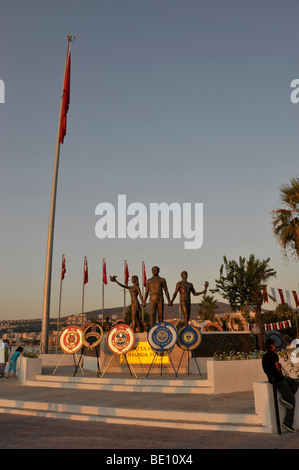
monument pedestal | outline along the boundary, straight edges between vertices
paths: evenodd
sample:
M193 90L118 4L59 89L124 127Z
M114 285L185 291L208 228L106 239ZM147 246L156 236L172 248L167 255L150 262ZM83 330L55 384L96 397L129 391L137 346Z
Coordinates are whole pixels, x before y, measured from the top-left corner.
M151 366L150 375L157 374L161 375L161 361L162 363L162 374L169 374L176 375L171 363L172 362L176 371L178 367L181 360L179 372L180 375L188 373L188 356L186 352L182 359L183 350L176 345L170 353L171 357L171 362L167 353L164 353L163 356L158 355L155 357L155 353L147 341L147 333L135 333L135 343L133 349L126 354L128 362L131 364L136 374L147 374ZM111 362L106 372L130 374L126 360L125 355L115 355L113 359L111 359L113 355L107 344L107 333L105 333L101 342L99 354L100 364L100 368L102 372L110 360ZM190 368L191 360L190 358L189 373L194 372L194 368ZM156 361L153 363L154 357Z
M251 352L251 331L234 331L236 332L228 331L201 331L202 340L199 346L194 350L194 354L196 358L213 357L215 352L223 353L224 352L228 354L230 351L241 352Z

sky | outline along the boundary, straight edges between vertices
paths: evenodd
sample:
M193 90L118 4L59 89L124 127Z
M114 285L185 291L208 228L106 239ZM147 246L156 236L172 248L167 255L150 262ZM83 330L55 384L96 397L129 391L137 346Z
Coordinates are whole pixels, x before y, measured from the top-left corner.
M5 103L0 103L1 169L1 242L0 319L42 318L44 279L51 190L67 40L68 35L76 36L71 48L71 91L66 136L60 152L53 253L51 317L57 317L62 253L66 256L66 275L62 285L61 316L81 312L84 255L88 259L89 280L84 289L84 311L102 309L102 258L106 259L108 277L115 274L123 283L124 259L128 262L130 276L137 274L140 280L144 260L148 279L153 265L160 266L160 275L166 279L171 297L182 270L186 270L196 290L201 291L206 280L214 287L224 255L229 259L248 258L251 253L260 259L270 258L269 264L278 273L268 286L299 291L298 264L292 260L286 262L272 233L272 211L279 200L279 187L298 175L299 123L299 105L291 102L291 82L299 77L299 34L298 27L299 3L294 0L135 0L12 0L2 3L0 19L0 79L5 83ZM108 202L117 210L118 195L126 195L127 205L137 202L149 209L151 203L203 204L203 243L200 249L184 249L184 239L98 238L94 230L100 217L94 213L99 203ZM123 291L109 281L104 292L105 308L122 306Z

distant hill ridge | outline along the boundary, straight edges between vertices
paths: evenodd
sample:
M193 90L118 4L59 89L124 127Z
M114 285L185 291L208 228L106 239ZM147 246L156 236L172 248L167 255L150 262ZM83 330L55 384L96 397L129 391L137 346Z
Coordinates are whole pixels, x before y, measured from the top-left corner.
M164 319L166 320L168 319L179 318L179 304L177 303L171 307L164 303ZM122 319L123 311L123 307L114 307L110 308L104 308L104 318L109 317L110 320L114 314L118 319ZM218 307L217 312L219 314L226 313L230 313L231 309L229 305L223 302L217 302ZM98 319L98 315L102 313L102 309L92 310L93 311L84 312L88 320ZM194 303L196 304L191 304L191 318L196 320L198 312L198 303ZM149 313L149 302L144 309ZM125 307L128 308L129 304Z

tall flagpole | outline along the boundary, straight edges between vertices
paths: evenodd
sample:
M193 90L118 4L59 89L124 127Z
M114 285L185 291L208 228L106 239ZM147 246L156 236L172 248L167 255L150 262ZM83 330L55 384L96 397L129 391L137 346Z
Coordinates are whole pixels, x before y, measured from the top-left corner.
M83 323L84 307L84 295L85 285L88 281L88 272L87 257L84 257L84 267L83 278L82 295L82 307L81 312L82 310L81 317L81 327L83 327Z
M145 264L143 260L142 262L142 278L141 276L142 282L142 297L144 300L144 278L145 268ZM142 311L142 322L144 322L144 312L143 301L141 305Z
M57 326L57 337L56 350L56 354L58 351L59 339L60 321L61 305L62 287L62 280L63 282L65 271L66 273L65 266L65 256L63 253L62 257L62 261L61 276L60 282L59 299L58 317Z
M124 293L124 297L123 312L123 323L125 320L126 302L126 290L125 288L123 289ZM124 264L124 284L126 284L126 262L127 262L125 259Z
M102 328L104 325L104 282L102 278ZM104 266L104 260L103 262L103 268Z
M46 264L45 272L44 293L42 325L40 352L44 354L48 354L48 343L49 321L50 308L51 286L52 264L54 230L55 215L58 171L59 164L60 142L61 114L63 102L63 97L64 93L62 93L60 107L58 128L55 159L52 186L52 190L50 211L48 233ZM73 37L69 35L67 38L67 47L64 74L64 80L68 61L70 47L70 43Z
M124 283L127 287L128 285L129 272L128 269L127 260L125 260L124 263ZM123 322L125 322L126 306L126 288L124 288L124 298L123 315Z
M106 276L106 262L105 258L103 258L102 263L102 328L104 325L104 286L105 282L104 275Z

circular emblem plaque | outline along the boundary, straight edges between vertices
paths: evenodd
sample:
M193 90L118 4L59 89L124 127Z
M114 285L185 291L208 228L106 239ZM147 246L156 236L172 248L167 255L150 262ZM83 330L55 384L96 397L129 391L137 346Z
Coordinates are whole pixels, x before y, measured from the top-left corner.
M274 341L276 348L279 352L281 349L285 349L287 345L287 343L284 337L280 332L271 330L272 331L267 331L265 334L265 341L270 338Z
M97 346L101 342L103 335L103 330L101 326L99 324L95 323L89 323L85 328L83 332L83 342L85 346L89 348L93 348Z
M66 327L62 332L61 332L59 341L60 347L64 352L69 354L73 354L80 350L82 348L83 342L83 332L81 328L75 325L74 325Z
M200 331L196 328L189 325L187 325L183 327L178 331L178 336L177 343L180 348L184 350L193 350L197 348L201 342L201 335Z
M125 354L130 351L133 347L135 342L135 335L133 329L129 326L125 324L118 324L110 330L107 339L107 343L110 350L115 354Z
M175 344L177 340L177 331L175 327L171 324L167 322L159 322L152 326L148 333L148 337L147 338L149 343L153 350L160 351L166 351L172 348Z

